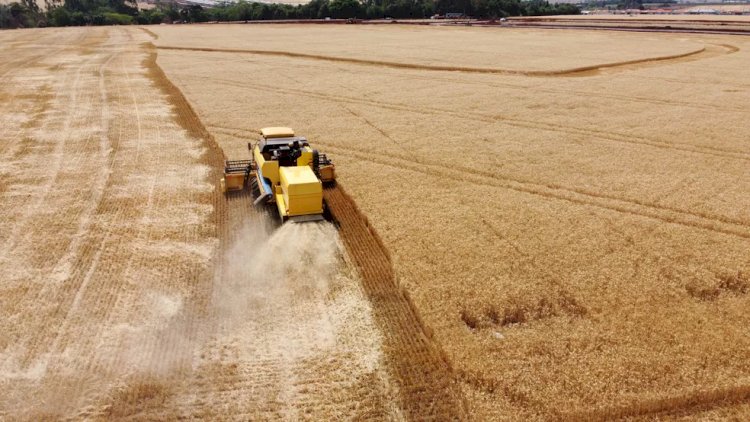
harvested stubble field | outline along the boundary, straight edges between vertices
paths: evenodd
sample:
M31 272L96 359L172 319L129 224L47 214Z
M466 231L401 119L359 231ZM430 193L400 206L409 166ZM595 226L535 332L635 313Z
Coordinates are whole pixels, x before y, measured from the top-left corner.
M253 131L270 123L293 126L336 159L342 184L367 216L390 253L398 279L415 305L427 333L440 346L467 408L476 419L723 418L747 419L750 394L750 128L747 124L750 84L740 77L750 63L750 41L744 37L466 28L229 25L152 28L160 66L183 92L227 156L241 156Z
M224 155L183 97L155 63L156 53L145 32L132 28L74 28L0 32L0 155L0 275L0 420L117 419L121 420L257 420L404 419L399 389L386 367L382 344L390 344L377 325L356 271L357 255L352 265L332 224L289 225L274 231L269 219L253 210L246 194L224 199L217 187Z

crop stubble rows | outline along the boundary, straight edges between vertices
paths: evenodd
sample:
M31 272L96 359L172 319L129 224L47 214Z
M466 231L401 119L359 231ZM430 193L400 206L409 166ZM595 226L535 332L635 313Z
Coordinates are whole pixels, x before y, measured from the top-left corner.
M190 367L190 343L196 334L194 319L200 313L207 272L216 237L210 203L212 189L203 180L210 168L202 162L202 146L173 121L168 103L162 101L161 93L144 95L155 88L141 64L143 53L131 32L114 29L36 31L9 44L3 53L16 58L4 72L4 93L10 96L4 116L21 109L16 131L3 132L2 211L5 218L2 242L3 304L2 381L5 393L0 404L1 415L18 418L61 417L92 417L106 412L109 392L128 380L140 378L144 373L182 374ZM9 118L6 129L17 123Z

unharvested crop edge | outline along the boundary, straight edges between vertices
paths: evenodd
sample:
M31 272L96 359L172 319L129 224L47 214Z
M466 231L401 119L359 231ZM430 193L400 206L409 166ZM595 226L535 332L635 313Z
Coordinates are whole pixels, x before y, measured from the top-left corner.
M685 413L691 413L712 408L750 402L750 384L732 387L690 392L680 395L636 402L630 405L618 407L599 409L592 411L584 411L561 415L559 419L563 420L600 421L650 415L671 415Z
M338 225L342 240L362 279L362 286L372 305L373 313L377 323L384 331L384 342L389 370L393 373L398 384L402 407L409 420L466 420L470 418L467 401L460 390L459 383L449 360L429 329L424 323L406 289L398 283L389 253L382 240L353 200L339 185L327 188L324 192L326 203L334 220Z

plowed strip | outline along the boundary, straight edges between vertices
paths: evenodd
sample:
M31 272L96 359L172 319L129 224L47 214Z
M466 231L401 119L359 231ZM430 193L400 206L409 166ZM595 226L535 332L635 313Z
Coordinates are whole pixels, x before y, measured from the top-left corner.
M406 415L412 420L464 420L468 418L467 409L449 365L441 349L428 333L410 299L398 284L389 255L381 240L352 199L340 186L325 189L324 196L332 216L339 226L340 235L351 258L360 273L364 289L372 305L373 312L377 322L384 330L384 345L389 366L397 381L401 392L402 407Z

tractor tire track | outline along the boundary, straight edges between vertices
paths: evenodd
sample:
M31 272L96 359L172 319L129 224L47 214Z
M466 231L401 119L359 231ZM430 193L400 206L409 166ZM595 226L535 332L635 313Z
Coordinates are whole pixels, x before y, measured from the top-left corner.
M439 81L447 82L452 84L477 86L483 89L488 87L507 88L523 92L532 91L536 93L562 94L587 98L613 99L627 102L645 104L686 107L713 112L717 111L733 112L747 112L745 107L732 107L724 104L710 105L672 99L666 99L608 93L600 91L587 91L579 89L562 89L548 88L546 84L535 85L507 82L500 82L490 79L477 81L461 77L442 76L434 75L426 76L415 73L400 73L398 78L413 80L434 82ZM724 48L730 54L740 51L740 48L730 44L707 43L712 48ZM355 75L360 72L342 66L335 69L339 72ZM304 68L320 69L326 68L325 65L304 64ZM691 85L693 81L689 80L667 80L672 82ZM225 61L231 60L240 63L246 60L226 58ZM638 74L637 78L654 79L647 76ZM278 70L281 74L287 67L279 66ZM735 85L739 88L747 88L747 85ZM205 60L207 65L211 63L213 59ZM721 87L726 87L727 83L722 83ZM705 84L711 81L704 81Z
M344 155L390 167L409 170L453 180L460 180L476 184L504 188L526 193L550 199L562 200L576 204L591 206L617 212L655 219L662 221L739 237L745 239L750 239L750 225L744 222L727 218L701 214L653 204L640 203L632 200L560 187L536 183L464 168L449 169L447 166L433 163L418 162L383 152L378 156L367 155L343 146L327 142L316 142L334 153Z
M15 223L14 229L6 242L2 257L6 255L17 242L22 241L35 231L44 229L36 226L32 229L26 229L33 219L36 224L36 216L42 213L48 197L54 195L65 163L81 161L75 158L84 155L88 147L89 137L95 137L94 133L87 134L82 140L76 138L71 127L79 125L84 118L80 115L82 109L94 109L93 104L102 96L82 88L84 84L89 84L88 77L82 77L82 70L89 66L94 66L95 56L82 61L81 65L71 69L73 78L71 97L74 104L63 120L61 132L65 134L54 146L51 151L54 161L48 168L52 172L46 176L47 181L35 202L31 203L20 220ZM32 301L44 303L54 294L57 306L48 317L62 320L61 327L67 327L66 323L77 306L86 283L90 276L91 266L88 271L78 272L79 278L70 278L64 289L59 290L47 285L39 290ZM22 364L29 365L43 353L48 353L57 348L63 329L43 324L28 348L26 357L22 360ZM65 248L66 252L56 259L51 275L54 279L61 280L71 274L61 275L63 261L79 255L87 255L80 252L81 233L77 232ZM79 229L87 225L93 210L84 208L80 214L69 216L74 220L79 221ZM101 191L93 193L87 206L96 207L101 196ZM97 259L101 253L97 252L91 255L91 265L95 268ZM57 96L55 104L66 103L64 97ZM54 131L59 129L43 127L44 131ZM79 96L83 97L82 104L78 105ZM106 66L111 57L101 66ZM19 238L22 232L24 239ZM53 127L58 122L52 122Z
M317 92L302 90L285 89L267 85L214 78L223 84L240 87L250 87L254 89L283 94L312 98L329 101L333 103L346 103L364 105L410 113L443 117L448 116L470 121L478 121L486 123L500 123L515 127L539 130L555 133L562 133L581 136L586 136L587 141L610 142L628 145L645 146L659 149L674 150L695 154L714 156L723 158L750 161L750 152L740 150L716 147L708 145L697 145L685 143L668 142L636 135L622 134L585 128L529 120L499 115L489 115L478 113L463 113L450 110L431 107L415 107L404 104L361 99L357 98L324 94Z
M444 177L465 179L465 175L469 174L478 179L492 179L503 182L516 183L521 186L532 187L521 191L528 193L540 194L544 192L557 192L541 195L550 198L560 199L576 197L584 203L593 205L600 204L601 200L611 201L619 205L607 207L609 210L620 211L641 208L653 211L642 214L668 222L683 221L694 219L699 221L695 227L708 228L717 225L726 225L722 232L736 234L741 237L745 237L745 229L750 229L750 223L744 220L707 213L696 212L675 207L594 191L574 186L567 186L528 180L506 175L501 175L481 170L475 168L424 160L379 150L380 155L394 160L380 160L376 157L363 154L341 144L332 142L318 141L317 143L325 146L334 152L395 167L401 167L409 169L422 169L416 171L427 172L426 168ZM659 213L672 213L683 217L664 216ZM398 161L401 165L392 164ZM509 184L501 187L510 187Z
M656 63L660 64L671 62L683 61L687 59L696 60L713 57L722 53L705 47L679 54L624 61L548 71L520 70L456 66L426 65L422 64L372 60L309 54L286 51L257 50L243 49L225 49L169 46L159 45L159 49L169 50L220 53L248 54L324 61L401 69L448 72L458 72L488 74L513 75L537 77L588 76L597 74L602 71L620 68L627 70ZM726 51L725 54L731 54L732 51Z
M484 89L488 87L510 89L523 93L528 92L573 96L581 97L585 99L593 98L633 103L663 106L679 106L712 112L721 111L731 113L746 113L746 107L733 107L726 105L709 105L673 99L659 98L651 98L638 96L608 93L600 91L589 91L578 89L560 89L548 88L545 84L533 85L505 82L496 82L488 80L476 81L464 78L459 78L432 76L427 77L414 74L404 74L398 76L403 79L434 82L440 81L458 85L478 86ZM675 82L685 84L693 84L690 80L674 81Z

